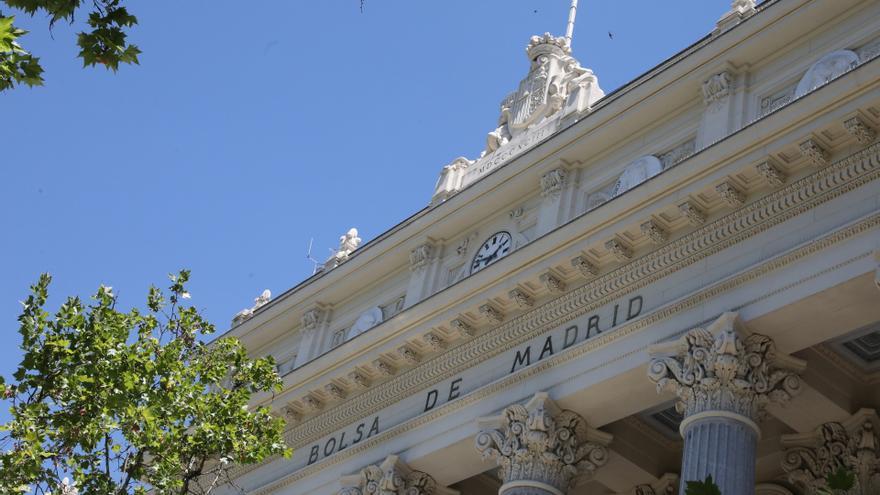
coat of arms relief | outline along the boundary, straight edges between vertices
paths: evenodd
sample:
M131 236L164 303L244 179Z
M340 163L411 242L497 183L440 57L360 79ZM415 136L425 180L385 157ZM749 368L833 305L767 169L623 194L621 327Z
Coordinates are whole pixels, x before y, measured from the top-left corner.
M442 202L461 189L537 143L541 139L532 139L533 130L540 128L542 134L556 130L566 117L588 111L593 103L604 96L596 77L590 69L585 68L572 56L569 41L564 37L557 37L545 32L544 36L533 36L525 49L531 66L527 75L519 84L517 90L506 96L501 104L498 126L487 135L486 147L477 160L458 158L451 165L444 168L436 185L432 203ZM479 174L469 170L476 165L479 169ZM516 149L502 152L507 147Z

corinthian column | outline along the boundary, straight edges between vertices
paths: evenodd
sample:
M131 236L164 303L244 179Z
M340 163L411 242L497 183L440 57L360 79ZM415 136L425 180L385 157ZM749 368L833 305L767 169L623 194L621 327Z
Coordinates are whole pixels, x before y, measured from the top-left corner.
M782 465L791 483L800 488L803 493L810 495L827 493L828 478L837 473L842 469L853 475L853 486L849 493L866 494L880 494L880 440L877 435L880 419L873 409L862 409L843 422L831 422L820 425L814 432L802 434L782 435L781 442L786 449Z
M608 452L606 448L613 436L590 428L582 417L571 411L559 409L546 393L541 392L536 394L526 405L513 405L508 407L498 416L479 420L480 432L476 438L476 447L484 457L494 458L499 465L503 484L499 490L499 495L565 495L574 479L590 475L607 462Z
M364 468L357 474L342 477L340 481L342 488L337 495L459 495L458 491L441 486L429 475L423 472L412 470L395 455L390 455L380 465L371 465Z
M761 433L757 423L763 415L765 406L770 402L786 402L800 390L800 380L798 374L806 365L803 361L776 352L774 344L770 338L759 334L747 334L738 323L736 313L726 313L708 327L691 330L677 341L652 346L649 378L657 384L658 391L670 390L678 396L677 409L684 417L679 430L684 440L680 490L683 495L687 481L703 480L710 474L723 495L753 495L755 483L756 442Z

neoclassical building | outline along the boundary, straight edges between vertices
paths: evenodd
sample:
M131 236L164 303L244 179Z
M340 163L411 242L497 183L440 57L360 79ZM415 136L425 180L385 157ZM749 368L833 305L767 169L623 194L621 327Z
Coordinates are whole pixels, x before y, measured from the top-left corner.
M571 54L571 34L534 36L527 43L523 78L502 101L497 126L489 126L483 154L458 158L443 168L427 207L366 244L354 229L341 237L339 250L315 275L272 300L265 292L253 307L238 314L231 330L254 354L275 356L285 384L281 394L257 397L287 421L286 440L295 451L293 457L235 469L236 484L253 495L468 495L671 494L711 474L724 495L812 495L843 467L854 475L858 491L880 493L880 208L880 0L735 0L706 37L609 95L601 91L598 77Z

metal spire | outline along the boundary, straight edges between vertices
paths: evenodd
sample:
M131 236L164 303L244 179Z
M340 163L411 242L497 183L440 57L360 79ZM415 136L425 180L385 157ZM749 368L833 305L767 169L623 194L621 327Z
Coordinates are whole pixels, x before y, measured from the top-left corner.
M578 0L572 0L569 12L568 20L565 37L567 45L570 49L572 41L574 26L576 16L577 6Z

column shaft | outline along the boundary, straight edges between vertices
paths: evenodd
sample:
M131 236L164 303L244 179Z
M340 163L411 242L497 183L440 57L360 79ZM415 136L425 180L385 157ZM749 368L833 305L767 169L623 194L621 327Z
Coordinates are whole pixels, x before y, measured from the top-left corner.
M684 445L681 473L680 495L684 495L687 481L704 481L709 474L718 486L722 495L754 495L757 434L752 427L736 420L724 417L709 417L689 423L683 433Z

